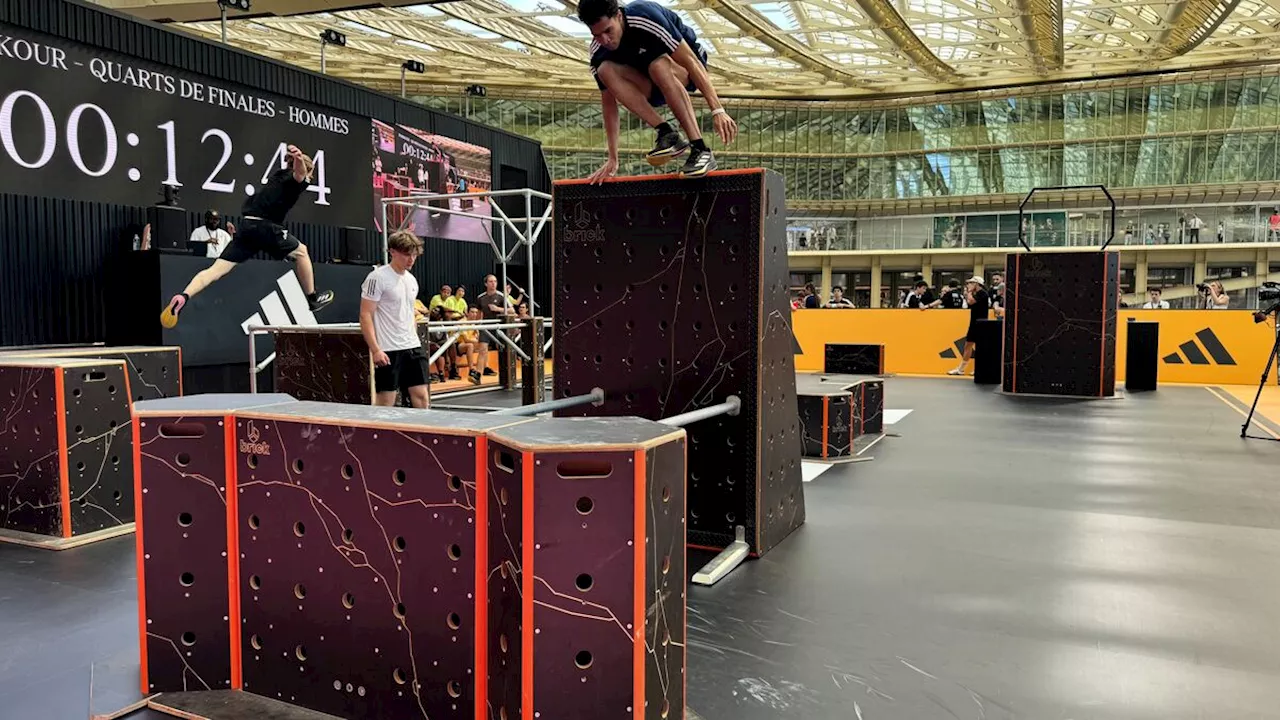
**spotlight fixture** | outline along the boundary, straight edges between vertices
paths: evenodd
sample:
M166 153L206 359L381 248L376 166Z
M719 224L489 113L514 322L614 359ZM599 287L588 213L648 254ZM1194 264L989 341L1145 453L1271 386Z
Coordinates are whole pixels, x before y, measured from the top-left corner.
M471 96L476 97L487 97L487 89L481 85L471 85L466 88L466 93Z
M401 89L401 98L406 97L406 71L421 73L425 73L425 64L420 61L410 59L402 62L400 79Z
M333 44L341 47L346 45L347 35L332 29L326 29L320 34L321 44Z
M251 7L251 3L250 0L217 0L217 4L221 8L246 12L250 11Z

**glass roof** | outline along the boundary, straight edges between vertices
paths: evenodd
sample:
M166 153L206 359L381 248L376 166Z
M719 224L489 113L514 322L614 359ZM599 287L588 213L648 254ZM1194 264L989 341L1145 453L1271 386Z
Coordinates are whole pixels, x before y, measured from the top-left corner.
M1280 61L1280 43L1272 42L1280 16L1280 0L1169 0L1162 2L1099 0L659 0L696 31L712 59L709 74L724 96L793 98L816 97L844 98L1004 86L1018 83L1081 79L1148 70L1211 67L1243 62ZM352 0L258 0L323 7L328 11L229 20L230 43L304 67L319 69L319 32L331 27L347 34L347 46L326 48L328 73L375 87L398 87L402 61L422 60L428 72L407 78L414 92L447 92L478 83L496 89L592 93L596 86L587 70L590 33L576 18L574 0L464 0L434 4L398 5L392 0L375 7ZM157 5L182 3L188 0L97 0L122 11L153 12ZM205 19L175 23L178 28L215 40L221 33L215 14Z

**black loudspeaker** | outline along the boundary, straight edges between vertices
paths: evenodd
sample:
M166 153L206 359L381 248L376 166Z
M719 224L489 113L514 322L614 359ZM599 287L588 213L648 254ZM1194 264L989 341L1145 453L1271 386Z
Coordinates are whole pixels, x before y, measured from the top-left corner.
M976 336L974 354L974 384L999 384L1002 379L1001 375L1003 363L1003 320L977 320L975 330Z
M192 231L187 226L187 211L178 207L160 205L147 207L147 222L150 226L150 247L163 252L189 254L191 250L188 242ZM202 243L200 250L205 249Z
M366 229L361 227L346 226L341 228L341 248L340 255L342 262L353 264L376 264L381 262L380 258L375 258L369 243L366 239Z
M1126 359L1124 387L1128 392L1151 391L1157 390L1159 358L1159 322L1145 322L1129 321L1127 325Z

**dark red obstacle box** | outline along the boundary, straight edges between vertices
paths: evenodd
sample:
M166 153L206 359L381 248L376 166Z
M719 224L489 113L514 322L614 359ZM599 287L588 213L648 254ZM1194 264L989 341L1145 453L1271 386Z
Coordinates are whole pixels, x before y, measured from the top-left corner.
M858 456L883 436L883 381L874 377L802 374L796 377L800 419L803 429L803 452L806 457L834 460Z
M245 691L347 718L414 718L482 720L487 717L485 590L488 539L484 529L491 496L487 492L486 431L530 420L483 414L302 402L238 412L235 430L236 524L233 538L240 623L231 627Z
M11 350L0 349L0 353L9 357L49 357L83 359L93 358L125 361L128 370L131 400L138 401L182 396L182 357L181 348L174 346L86 346L80 347L41 348Z
M233 686L232 618L238 617L230 570L234 531L236 448L233 413L248 408L294 401L288 394L205 395L137 402L133 409L136 517L142 693L225 689Z
M1006 301L1003 349L1003 391L1008 393L1089 397L1112 397L1115 393L1115 354L1119 276L1119 255L1115 252L1035 252L1010 255L1006 266Z
M130 422L130 387L125 362L109 360L0 356L0 540L61 550L133 530L132 461Z
M783 178L775 173L757 169L718 172L694 181L668 176L620 179L596 186L577 181L558 182L554 188L555 394L559 398L601 387L609 394L604 406L563 411L561 415L635 416L656 420L718 403L731 394L741 398L741 412L689 426L688 534L691 545L720 549L731 545L742 527L750 554L764 554L805 522L799 425L788 287Z
M488 467L491 483L488 544L490 718L589 718L593 720L685 718L686 617L685 430L639 419L544 418L490 432Z

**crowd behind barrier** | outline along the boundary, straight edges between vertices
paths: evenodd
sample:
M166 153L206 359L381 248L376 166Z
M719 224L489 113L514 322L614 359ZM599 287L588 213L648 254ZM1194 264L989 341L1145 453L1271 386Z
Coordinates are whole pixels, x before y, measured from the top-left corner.
M1251 311L1190 310L1179 312L1125 308L1118 311L1116 355L1117 381L1124 380L1128 321L1146 321L1159 323L1159 382L1219 385L1256 385L1276 339L1276 327L1271 320L1256 324ZM963 347L970 313L940 310L906 311L899 309L859 309L845 312L799 309L792 312L793 328L800 350L795 362L799 372L823 372L824 346L829 343L860 343L885 345L885 371L889 374L943 376L956 366L959 351ZM999 318L994 310L988 317Z

